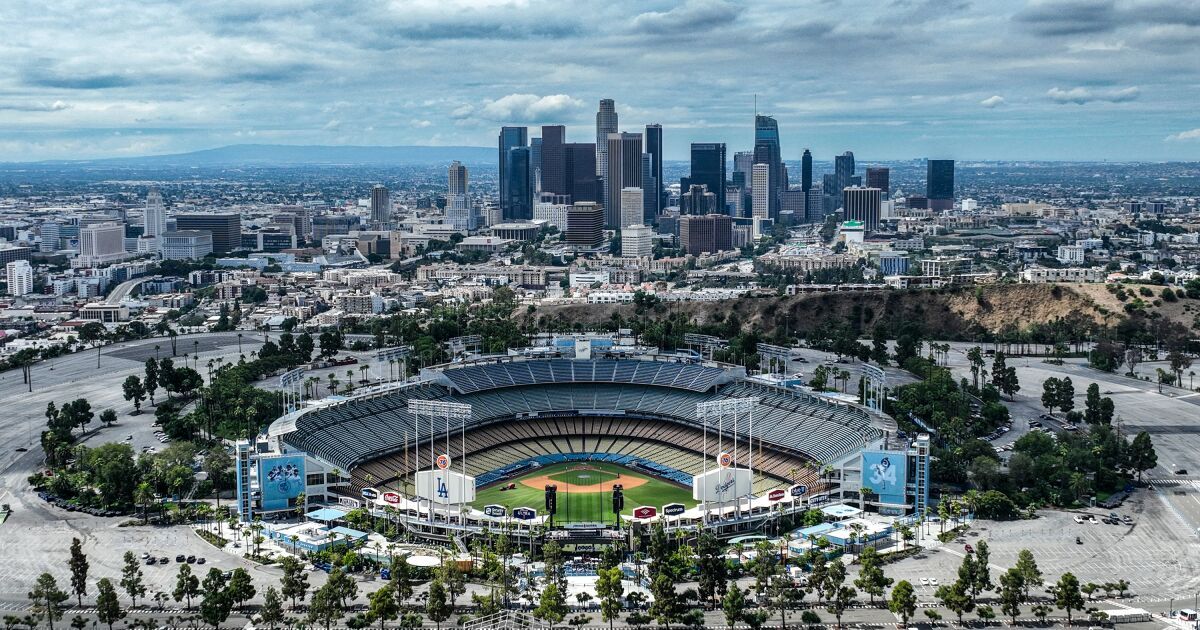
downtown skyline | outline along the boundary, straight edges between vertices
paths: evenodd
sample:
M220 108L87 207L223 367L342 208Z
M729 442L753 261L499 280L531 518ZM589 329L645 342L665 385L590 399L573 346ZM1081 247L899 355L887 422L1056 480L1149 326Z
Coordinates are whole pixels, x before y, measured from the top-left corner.
M753 146L754 107L778 120L783 160L796 161L805 147L823 159L847 150L879 160L946 157L962 160L1195 160L1200 158L1200 125L1191 103L1200 74L1192 60L1200 46L1200 8L1137 0L1082 0L992 3L895 1L869 10L828 1L735 3L712 0L615 4L602 10L585 4L476 0L422 2L254 3L215 9L199 4L61 4L46 13L16 6L0 9L1 48L14 63L0 75L0 161L126 157L184 152L234 144L491 146L498 126L566 125L567 142L588 142L595 137L595 110L601 98L613 98L622 131L640 131L647 123L662 123L665 160L687 160L692 142L724 142L733 150Z

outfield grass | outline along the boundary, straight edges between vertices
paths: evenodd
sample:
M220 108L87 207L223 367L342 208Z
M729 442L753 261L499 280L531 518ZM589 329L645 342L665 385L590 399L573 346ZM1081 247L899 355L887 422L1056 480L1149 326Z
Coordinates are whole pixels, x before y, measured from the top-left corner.
M693 503L690 489L611 463L588 463L589 470L576 470L582 462L569 462L543 467L516 478L508 479L478 490L474 504L478 508L491 504L504 505L511 509L518 507L532 507L541 515L544 511L544 487L531 488L521 483L523 479L550 477L558 486L558 511L555 522L612 522L611 503L611 485L629 479L647 480L636 488L625 487L625 514L629 516L634 508L644 505L659 507L671 503L682 503L690 507ZM571 486L588 485L602 484L603 491L580 493L571 491ZM516 483L516 489L501 490L510 483Z

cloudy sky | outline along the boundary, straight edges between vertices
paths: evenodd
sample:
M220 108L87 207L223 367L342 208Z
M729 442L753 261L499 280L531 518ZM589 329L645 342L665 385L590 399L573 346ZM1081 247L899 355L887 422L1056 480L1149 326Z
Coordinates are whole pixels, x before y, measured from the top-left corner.
M623 130L662 122L669 159L683 158L691 141L727 141L731 152L751 146L753 104L780 120L785 158L795 160L806 146L821 160L849 148L862 158L1200 160L1200 2L1175 0L617 0L585 2L570 0L10 0L0 5L0 161L164 154L239 143L494 145L498 125L567 123L569 141L592 141L597 99L615 98Z

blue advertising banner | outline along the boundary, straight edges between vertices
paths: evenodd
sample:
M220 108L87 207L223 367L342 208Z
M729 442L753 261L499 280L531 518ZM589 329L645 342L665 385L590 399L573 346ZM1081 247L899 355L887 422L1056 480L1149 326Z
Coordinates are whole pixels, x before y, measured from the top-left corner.
M298 497L305 490L305 455L285 455L276 457L266 457L258 460L259 469L258 476L261 495L261 504L264 511L282 510L289 508L289 501Z
M907 474L907 454L900 452L872 451L864 451L862 454L863 486L870 489L873 494L877 495L881 503L900 504L905 504Z

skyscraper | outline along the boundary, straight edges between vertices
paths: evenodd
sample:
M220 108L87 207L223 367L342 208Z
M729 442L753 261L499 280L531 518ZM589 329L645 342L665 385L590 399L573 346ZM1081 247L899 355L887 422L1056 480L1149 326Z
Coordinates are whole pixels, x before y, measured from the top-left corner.
M953 209L955 182L955 165L954 160L927 160L927 197L929 201L929 208L936 211Z
M692 185L705 185L709 193L713 193L718 201L718 212L723 211L725 199L726 171L726 145L722 143L691 143L691 159L690 176L681 179L681 191L688 191Z
M505 126L501 128L498 140L498 172L499 194L501 210L505 218L509 218L511 210L507 205L510 199L508 188L509 176L508 170L510 158L509 153L511 149L528 145L528 132L526 127ZM528 181L527 175L519 179L523 181ZM527 170L529 168L527 159L524 163Z
M771 198L775 196L771 179L772 165L765 163L755 163L752 169L752 218L757 219L766 219L771 217Z
M732 249L732 218L723 214L710 214L701 216L689 215L679 218L679 241L686 253L693 254L710 253Z
M564 194L570 195L570 202L579 202L588 201L597 202L601 201L600 178L596 176L595 169L596 152L594 143L569 143L564 145L563 152L564 156L563 167ZM542 157L545 161L545 152Z
M890 169L886 167L868 167L866 170L866 186L880 189L882 195L885 199L890 197Z
M642 160L642 135L637 133L610 133L607 139L607 172L605 176L606 202L605 207L605 228L610 229L619 229L621 218L621 190L628 187L641 188Z
M370 201L370 211L371 223L377 226L383 226L390 222L391 212L390 193L386 186L381 184L377 184L372 187Z
M226 212L224 213L201 213L179 214L175 215L176 223L176 230L206 230L212 232L212 245L214 253L223 254L235 250L241 246L241 214L236 212Z
M650 176L654 178L655 186L654 190L656 199L652 199L651 195L646 196L653 208L653 212L650 216L656 216L665 204L663 191L665 184L662 167L663 159L663 145L662 126L658 124L648 124L645 129L644 144L644 152L651 156ZM643 189L648 191L653 189L644 181Z
M843 219L848 220L859 221L863 222L865 231L870 232L876 231L879 227L881 204L881 190L873 187L848 187L843 190L843 200L842 205L844 212Z
M448 193L452 195L468 195L468 169L458 161L453 161L448 170Z
M161 194L157 188L151 188L147 194L146 205L143 211L143 231L142 235L146 237L160 237L166 230L166 213Z
M618 133L618 117L615 111L615 102L611 99L601 99L596 117L596 175L604 178L607 174L607 139L609 134Z
M642 188L636 187L627 187L622 189L620 197L621 205L620 228L635 225L640 225L644 223L644 205L643 200L644 192Z
M661 188L658 180L654 175L653 168L654 156L650 153L642 153L642 188L644 192L643 197L643 223L648 225L653 224L656 216L661 212Z
M802 183L801 190L807 193L808 191L812 189L812 157L810 150L806 148L803 153L802 158Z
M530 144L529 178L529 183L531 190L531 199L536 197L540 190L540 184L542 160L542 140L539 136L531 139Z
M520 146L509 149L501 182L501 188L506 196L502 197L502 215L505 220L530 220L532 216L533 201L532 197L533 189L531 178L533 171L530 167L531 161L531 149L527 146Z
M548 125L541 128L541 191L560 195L569 193L565 179L565 157L564 153L565 135L565 126L559 125Z
M742 151L734 153L733 162L734 166L732 178L731 179L735 186L739 186L744 190L749 190L751 182L751 174L754 161L754 156L753 152L747 151Z
M14 296L23 296L33 292L34 276L32 268L27 260L18 260L7 263L6 269L8 293Z
M684 215L701 215L713 213L717 213L720 206L719 201L714 194L708 191L707 186L700 184L691 184L687 190L681 193L679 201L680 213Z
M770 181L772 188L769 195L770 217L776 216L778 212L778 192L788 188L787 178L781 156L780 138L777 122L773 117L762 115L755 115L755 131L754 164L764 163L769 165Z
M834 186L836 190L826 190L827 194L840 196L842 189L851 185L853 177L855 173L855 160L852 151L846 151L841 155L835 157Z
M566 221L565 240L568 244L586 247L594 247L603 242L604 209L594 202L576 202L567 212Z

